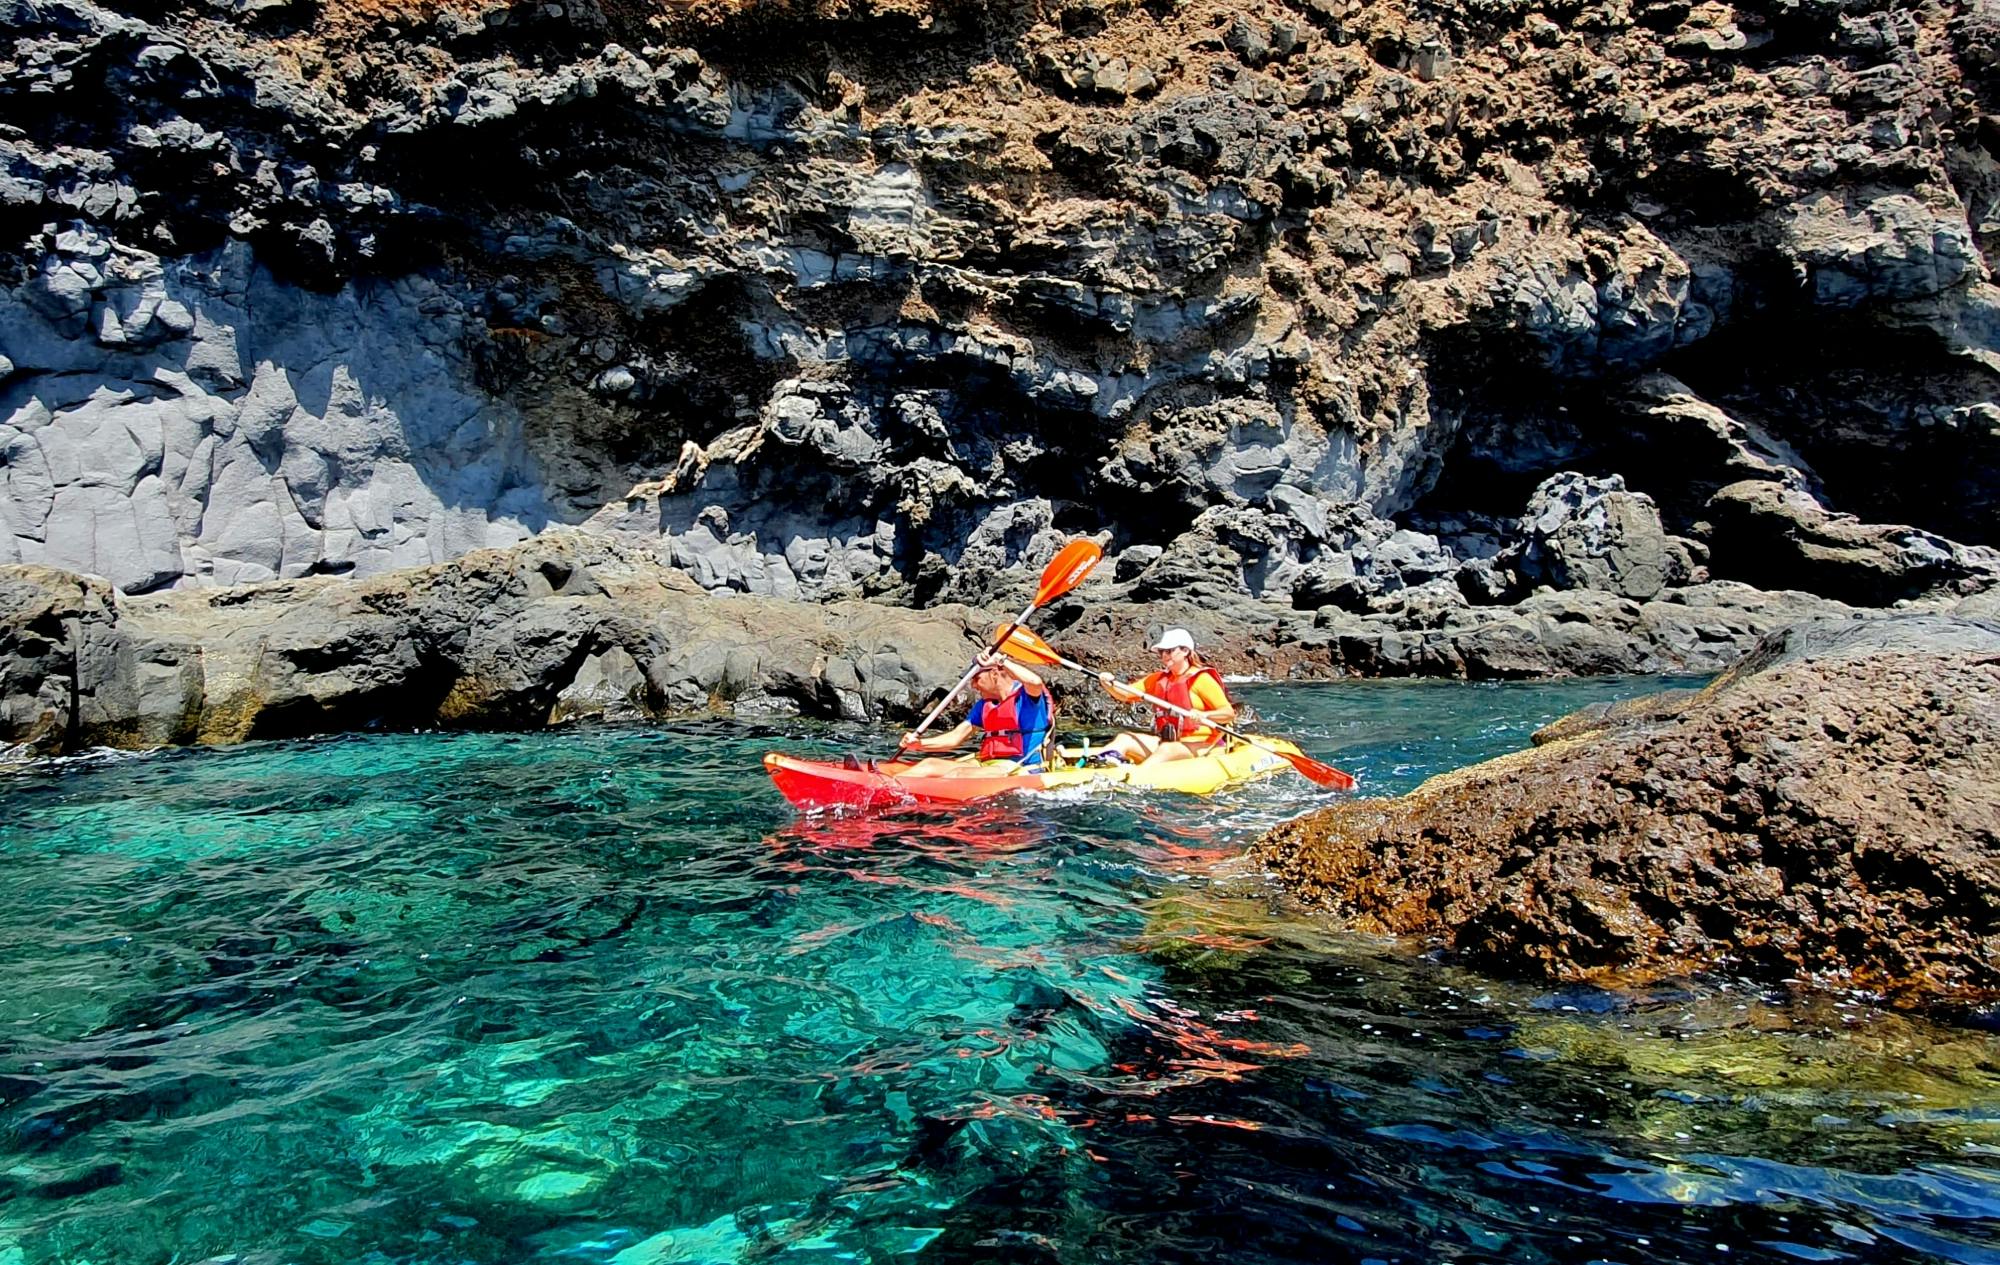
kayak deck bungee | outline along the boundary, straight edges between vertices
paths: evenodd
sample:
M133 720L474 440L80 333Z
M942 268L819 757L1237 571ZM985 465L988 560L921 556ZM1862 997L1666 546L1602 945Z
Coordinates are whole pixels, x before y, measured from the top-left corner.
M1267 750L1239 742L1218 753L1151 765L1124 764L1105 767L1058 767L1043 771L1021 771L1009 760L979 762L992 773L913 777L906 775L915 762L899 761L855 767L842 762L804 759L777 753L766 754L764 764L778 790L794 805L806 810L835 808L870 810L911 803L952 804L974 802L1017 791L1047 791L1078 787L1115 785L1205 795L1279 773L1290 767L1286 753L1297 753L1295 745L1281 740L1266 740ZM1081 753L1064 751L1071 758Z

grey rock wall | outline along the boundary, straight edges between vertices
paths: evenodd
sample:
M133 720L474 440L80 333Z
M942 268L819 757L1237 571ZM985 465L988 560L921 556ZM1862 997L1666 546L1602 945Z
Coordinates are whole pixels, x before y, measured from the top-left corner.
M102 576L127 593L187 583L226 585L322 572L366 576L524 539L553 518L517 408L476 388L465 356L462 300L421 273L319 293L278 279L239 241L202 256L162 259L80 225L46 230L31 241L32 272L0 298L0 345L11 368L0 384L0 558Z

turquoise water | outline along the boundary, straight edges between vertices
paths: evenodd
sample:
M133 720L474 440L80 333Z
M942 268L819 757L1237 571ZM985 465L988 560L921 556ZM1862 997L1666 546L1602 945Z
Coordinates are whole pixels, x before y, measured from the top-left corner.
M1292 777L1209 802L1103 793L867 820L802 821L768 788L756 760L765 749L837 750L882 739L859 730L715 723L512 735L374 735L62 763L0 781L0 1264L198 1262L1116 1261L2000 1261L2000 1040L1884 1014L1845 998L1783 999L1725 980L1625 995L1500 983L1465 973L1432 953L1281 917L1239 853L1255 830L1313 804L1319 791ZM1633 681L1497 686L1422 684L1246 688L1265 721L1388 794L1440 770L1525 744L1535 725L1583 703L1643 689Z

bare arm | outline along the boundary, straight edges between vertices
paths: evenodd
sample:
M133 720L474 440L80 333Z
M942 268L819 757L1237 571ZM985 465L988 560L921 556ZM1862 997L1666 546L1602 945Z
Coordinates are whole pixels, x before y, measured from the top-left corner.
M903 749L924 752L944 751L958 747L968 740L976 731L969 721L962 721L952 729L943 733L920 738L913 732L904 734L902 742Z
M1101 685L1115 698L1122 702L1134 703L1143 701L1142 689L1143 681L1121 684L1107 672L1100 672L1097 677Z
M1005 672L1020 684L1030 697L1041 697L1046 691L1046 685L1038 674L1027 667L999 654L981 655L980 662L982 666L995 667Z

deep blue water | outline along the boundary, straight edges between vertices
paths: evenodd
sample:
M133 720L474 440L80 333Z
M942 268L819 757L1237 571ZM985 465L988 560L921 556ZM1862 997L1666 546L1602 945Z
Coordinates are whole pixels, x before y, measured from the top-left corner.
M1100 794L868 820L801 821L767 786L756 760L768 748L831 750L882 739L858 730L709 723L512 735L376 735L59 763L0 781L0 1264L167 1262L1065 1261L1641 1262L2000 1260L2000 1039L1883 1013L1848 998L1785 999L1719 980L1622 995L1494 982L1402 945L1275 916L1270 891L1239 860L1246 839L1322 794L1294 777L1210 801ZM1644 689L1631 681L1528 685L1379 684L1245 689L1268 724L1390 794L1435 772L1522 745L1535 725L1585 702Z

